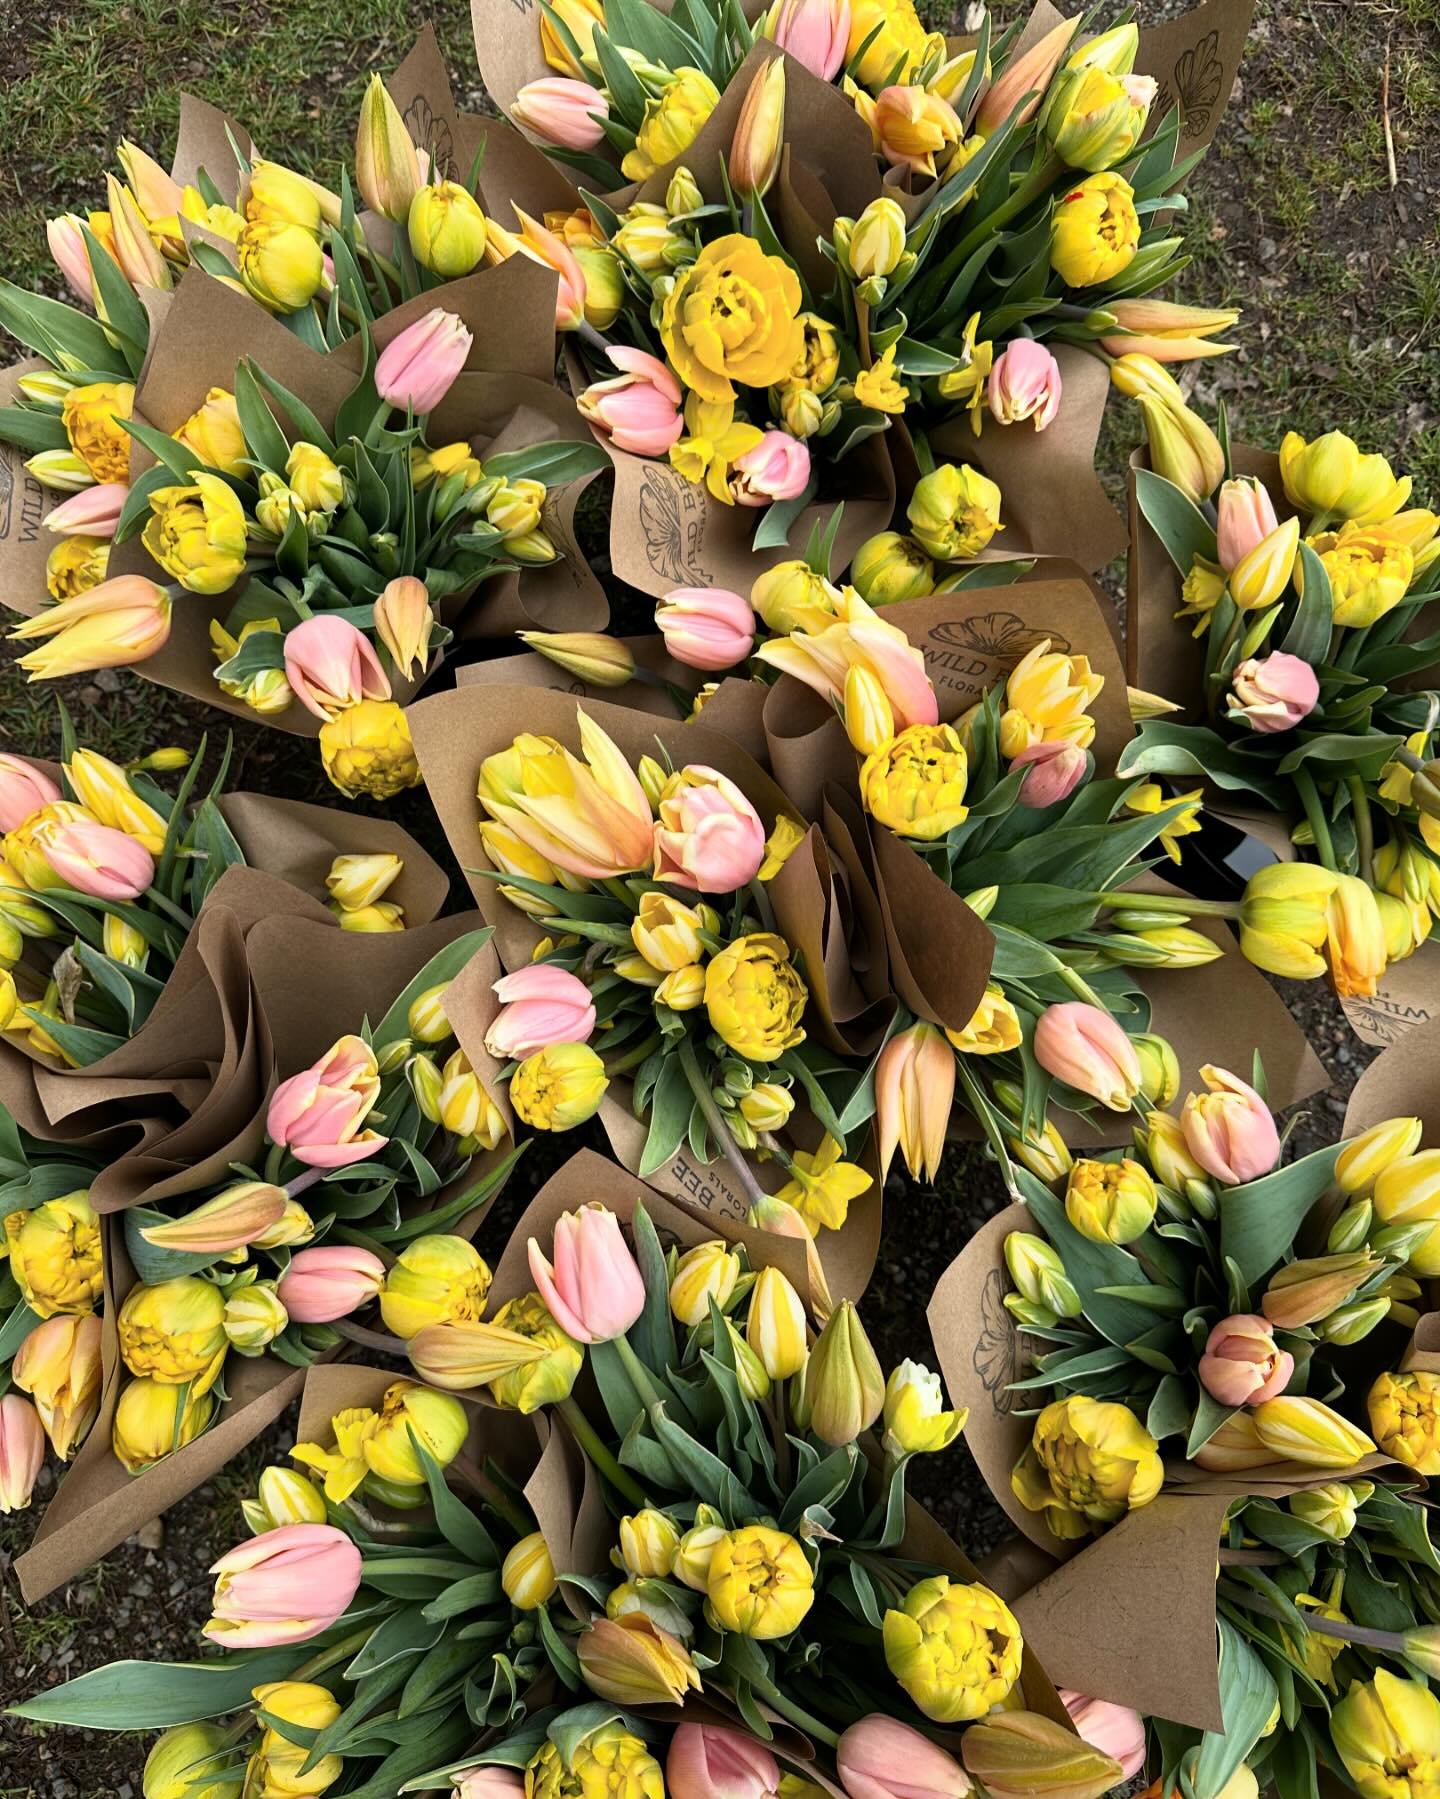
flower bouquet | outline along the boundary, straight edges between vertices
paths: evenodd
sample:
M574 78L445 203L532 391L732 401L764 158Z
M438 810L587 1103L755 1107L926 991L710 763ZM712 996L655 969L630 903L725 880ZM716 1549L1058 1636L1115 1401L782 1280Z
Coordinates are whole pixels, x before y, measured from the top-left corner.
M675 19L641 3L614 9L570 0L542 10L531 42L477 10L477 46L487 85L523 128L584 177L571 218L546 218L553 252L589 253L573 272L572 379L587 415L636 466L620 460L620 492L639 504L641 520L617 513L616 569L651 592L662 579L732 584L748 529L733 507L768 507L752 546L773 554L816 496L865 498L867 513L847 521L847 553L875 529L866 467L878 446L906 495L919 474L945 458L972 463L971 482L1012 501L1008 554L1058 553L1098 567L1119 549L1116 522L1090 467L1106 380L1075 346L1143 336L1169 358L1219 352L1212 339L1235 315L1165 307L1142 297L1166 280L1182 241L1140 215L1183 208L1174 191L1209 135L1177 106L1142 146L1157 81L1133 72L1142 41L1131 24L1082 43L1079 20L995 34L987 15L977 41L927 35L910 5L789 0L751 27L732 9L701 3ZM619 192L609 152L638 187ZM603 314L582 301L600 285L607 296ZM995 519L965 555L979 554L999 525Z
M241 1506L252 1535L218 1559L207 1658L176 1664L126 1660L31 1698L27 1715L97 1729L165 1729L149 1749L144 1779L153 1792L204 1788L213 1794L343 1791L370 1799L387 1799L439 1761L456 1758L485 1730L513 1721L545 1680L573 1680L573 1621L566 1620L543 1536L534 1527L529 1494L542 1500L567 1474L532 1426L491 1411L477 1417L452 1396L370 1368L345 1365L315 1369L307 1381L294 1457L304 1465L328 1464L315 1481L293 1467L269 1465Z
M812 1000L817 984L835 999L819 944L826 895L807 882L781 889L780 875L808 834L782 793L727 737L610 705L579 706L569 694L478 683L422 703L413 714L427 785L509 972L496 991L503 1008L486 1041L508 1068L508 1100L520 1121L538 1129L567 1129L600 1112L619 1155L642 1175L694 1204L814 1238L839 1292L861 1291L878 1242L878 1190L860 1155L870 1114L860 1057L826 1047L846 1040ZM878 1048L876 1022L855 1039ZM800 944L816 947L801 973Z
M1338 431L1309 442L1288 432L1277 459L1230 444L1223 419L1218 437L1185 403L1167 374L1142 359L1124 358L1114 377L1139 395L1150 438L1149 467L1134 469L1138 578L1137 680L1157 680L1185 711L1145 721L1123 765L1157 777L1189 778L1200 772L1243 827L1249 823L1294 866L1265 867L1248 887L1240 922L1251 960L1288 979L1329 974L1342 998L1374 998L1387 970L1426 943L1433 922L1440 827L1428 814L1427 764L1438 707L1430 687L1440 649L1424 628L1424 607L1438 590L1435 513L1408 506L1412 483Z
M482 1310L490 1271L467 1240L513 1164L507 1120L462 1049L445 1014L445 996L454 981L493 979L494 958L472 914L406 933L346 938L318 922L279 918L256 926L245 945L274 1071L238 1138L197 1158L185 1177L158 1183L105 1221L104 1379L99 1426L46 1518L20 1573L28 1594L44 1592L206 1478L293 1398L306 1365L369 1332L350 1319L377 1304L393 1330L418 1330L438 1297L466 1317ZM445 1058L445 1090L437 1095L420 1072L431 1054ZM329 1032L353 1018L354 1030L332 1042Z

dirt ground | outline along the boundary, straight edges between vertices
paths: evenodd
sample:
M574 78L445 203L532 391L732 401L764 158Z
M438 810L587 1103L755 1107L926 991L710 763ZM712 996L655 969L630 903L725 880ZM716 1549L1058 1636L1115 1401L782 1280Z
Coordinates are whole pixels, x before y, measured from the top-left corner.
M1308 434L1341 426L1415 475L1418 500L1440 497L1440 254L1440 75L1435 0L1261 0L1241 83L1214 150L1192 184L1194 257L1181 298L1243 304L1242 353L1203 371L1200 394L1226 393L1238 437L1270 443L1289 425ZM74 0L64 7L19 0L0 32L0 62L12 79L0 98L0 269L23 285L46 284L43 218L93 201L117 138L126 133L163 154L173 121L173 92L186 85L248 119L263 143L323 165L344 147L365 73L398 62L423 19L399 0L351 0L341 44L322 0L205 9L195 0ZM0 1520L0 1703L16 1699L117 1657L182 1658L196 1654L209 1593L208 1564L243 1533L238 1501L292 1438L289 1420L148 1531L37 1608L24 1609L8 1568L32 1534L36 1511ZM935 1191L892 1179L882 1255L864 1311L885 1361L916 1351L915 1317L950 1258L1004 1200L993 1170L977 1155L953 1151ZM0 1799L138 1799L145 1742L137 1736L92 1737L0 1720ZM190 742L217 718L127 674L70 683L67 696L83 738L119 757L168 741ZM1285 995L1335 1081L1300 1127L1312 1143L1337 1134L1348 1090L1368 1059L1325 991L1291 986ZM1002 1522L963 1445L923 1466L918 1492L975 1557L998 1540ZM333 797L281 735L242 727L238 735L237 783L315 798ZM53 703L0 662L0 745L43 754L55 747ZM437 21L459 91L480 103L464 7L456 2ZM480 1240L496 1252L520 1203L555 1163L532 1153ZM1117 490L1134 420L1114 407L1102 449ZM392 813L444 855L422 796L408 796ZM616 622L643 629L643 615L620 595ZM1141 22L1181 6L1139 0Z

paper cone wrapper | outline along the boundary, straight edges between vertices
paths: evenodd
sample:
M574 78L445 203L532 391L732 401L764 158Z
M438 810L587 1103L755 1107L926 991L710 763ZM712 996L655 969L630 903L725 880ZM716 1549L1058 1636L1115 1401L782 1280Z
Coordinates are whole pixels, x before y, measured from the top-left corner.
M1386 1049L1362 1073L1352 1093L1344 1118L1343 1135L1350 1138L1391 1117L1414 1116L1421 1120L1425 1146L1440 1140L1440 1022L1428 1017L1414 1020L1401 1042Z

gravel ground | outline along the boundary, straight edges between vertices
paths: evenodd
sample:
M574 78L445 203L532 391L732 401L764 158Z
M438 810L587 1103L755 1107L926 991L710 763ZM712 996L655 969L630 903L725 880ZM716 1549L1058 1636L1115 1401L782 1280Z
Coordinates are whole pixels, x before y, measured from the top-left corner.
M1402 450L1401 465L1438 470L1436 363L1415 360L1440 315L1433 246L1437 180L1432 115L1440 105L1440 78L1425 28L1434 0L1358 0L1343 8L1313 0L1261 0L1255 36L1219 144L1193 184L1197 260L1184 297L1243 299L1249 352L1219 368L1213 385L1227 389L1241 434L1272 439L1281 423L1370 425L1373 446ZM0 1704L120 1657L183 1658L196 1652L209 1594L206 1566L243 1533L237 1505L266 1461L281 1458L294 1433L288 1416L228 1469L86 1575L27 1612L9 1570L31 1535L37 1512L0 1520ZM884 1361L919 1352L915 1320L948 1261L1005 1199L993 1169L975 1152L952 1151L934 1192L892 1178L884 1243L865 1311ZM31 218L8 271L33 248L43 214L78 204L90 191L89 140L102 161L122 127L156 142L165 134L142 94L153 82L127 64L122 104L96 75L92 24L77 39L76 113L66 113L66 158L52 168L53 120L24 114L12 181ZM145 1742L138 1736L86 1737L0 1718L0 1799L138 1799ZM357 35L340 68L299 83L264 64L251 96L279 126L302 120L316 152L336 149L354 113L349 100L367 59L393 64L419 21L385 0L383 25L363 54ZM72 683L67 694L86 738L120 755L170 739L189 741L215 717L125 675ZM1299 1148L1335 1138L1350 1088L1372 1055L1354 1038L1332 997L1317 984L1286 989L1286 999L1335 1081L1297 1126ZM977 1559L1001 1538L1004 1523L963 1446L922 1465L916 1489L942 1522ZM328 799L317 772L277 734L242 727L237 736L239 780L275 791ZM0 667L0 737L19 750L53 748L53 709ZM480 1241L495 1252L519 1207L555 1164L557 1145L531 1152ZM27 53L66 18L63 10L27 0L14 72L25 74ZM247 113L246 93L222 91L198 55L163 64L166 73ZM1393 58L1391 135L1398 161L1398 189L1387 192L1378 92ZM461 86L474 81L458 4L438 22ZM1116 488L1134 421L1113 407L1102 453ZM443 855L423 799L413 797L393 814ZM122 8L124 28L156 35L167 23L150 0ZM255 5L255 55L266 31L284 34L292 20ZM1184 9L1172 0L1141 0L1142 21Z

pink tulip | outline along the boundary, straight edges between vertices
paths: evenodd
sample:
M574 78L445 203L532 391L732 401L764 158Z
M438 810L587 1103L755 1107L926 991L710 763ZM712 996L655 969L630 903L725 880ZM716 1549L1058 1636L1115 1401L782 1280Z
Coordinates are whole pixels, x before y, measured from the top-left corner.
M59 534L80 534L109 539L113 536L130 490L126 482L99 483L72 495L52 509L43 520L46 529Z
M545 1257L535 1238L528 1241L529 1269L544 1302L562 1330L583 1343L609 1342L631 1328L645 1306L645 1286L641 1272L623 1237L618 1218L603 1205L592 1203L559 1218L554 1229L553 1263Z
M1051 1004L1042 1014L1034 1030L1033 1049L1038 1062L1047 1073L1099 1101L1110 1110L1125 1112L1140 1089L1142 1077L1138 1056L1126 1032L1108 1012L1082 1001Z
M515 1769L495 1765L479 1767L451 1776L454 1786L452 1799L524 1799L526 1788L524 1777Z
M756 647L758 659L795 677L843 712L847 677L851 668L859 667L878 681L891 707L896 732L913 725L934 725L939 719L937 696L926 669L923 651L911 643L903 631L888 622L851 589L845 589L835 608L835 622L815 631L798 630L787 636L767 638Z
M957 1799L971 1791L971 1779L954 1758L911 1726L882 1714L871 1714L851 1726L842 1734L835 1754L840 1778L849 1799Z
M303 621L285 633L283 644L287 680L296 695L315 716L327 721L364 699L383 700L391 698L391 685L369 640L355 625L337 616L320 614Z
M601 121L609 116L608 102L603 94L584 81L559 77L547 77L526 83L516 95L511 107L511 115L515 122L549 143L572 150L585 151L598 147L605 135Z
M1044 430L1056 417L1061 404L1063 384L1059 366L1053 354L1034 339L1020 338L1013 341L994 361L989 378L986 395L990 411L999 424L1007 425L1032 417L1036 431Z
M1278 1348L1270 1321L1257 1314L1235 1314L1221 1320L1210 1332L1198 1369L1201 1384L1216 1401L1225 1406L1257 1405L1284 1392L1294 1372L1294 1356Z
M0 1513L7 1514L27 1508L45 1456L45 1434L38 1413L29 1401L13 1392L0 1397Z
M956 1055L942 1032L930 1023L918 1022L891 1037L880 1052L875 1069L876 1123L882 1182L898 1146L912 1176L933 1182L939 1170L956 1079Z
M1261 659L1251 658L1238 665L1232 676L1232 693L1227 696L1227 717L1244 721L1255 731L1266 734L1290 730L1313 711L1319 700L1319 682L1312 665L1298 657L1278 650Z
M1228 1185L1243 1185L1271 1171L1279 1161L1280 1145L1275 1121L1267 1104L1254 1089L1229 1071L1207 1064L1200 1069L1209 1092L1188 1095L1182 1107L1181 1122L1186 1145L1194 1160L1216 1179Z
M662 458L685 431L681 413L682 391L674 375L663 362L643 350L613 345L608 352L611 363L623 371L620 375L591 385L580 395L577 404L583 416L621 450L641 457Z
M1021 750L1011 761L1011 770L1027 767L1030 771L1022 782L1018 799L1022 806L1038 809L1057 804L1070 796L1085 777L1089 765L1088 752L1071 742L1058 739L1038 742Z
M156 870L152 856L141 844L118 829L93 822L57 820L46 824L38 844L53 872L69 886L96 899L117 903L135 900L150 887Z
M327 1323L350 1315L374 1299L383 1287L386 1269L379 1257L362 1247L347 1245L324 1245L297 1251L277 1283L277 1293L291 1320L302 1324Z
M717 771L701 765L687 765L667 797L661 798L655 827L653 875L656 880L705 893L726 894L738 891L754 878L764 860L766 832L757 812L735 783Z
M521 1060L555 1043L587 1043L596 1025L596 1014L590 990L577 976L554 966L532 964L495 982L493 989L503 1007L485 1035L485 1048L499 1060Z
M777 0L763 27L764 34L821 80L830 83L846 62L851 23L850 0Z
M690 1723L680 1725L673 1734L665 1765L665 1783L670 1799L773 1799L779 1790L781 1775L777 1760L761 1742L744 1732L726 1727Z
M16 828L35 811L61 797L61 789L44 771L22 758L9 753L0 753L0 831L8 832Z
M298 1643L323 1633L343 1615L360 1587L362 1555L344 1531L329 1525L305 1523L273 1529L235 1547L209 1569L217 1577L212 1602L213 1614L202 1633L229 1648L259 1648Z
M53 259L67 283L79 299L88 304L93 303L94 287L88 253L81 230L82 222L76 215L69 214L46 221L47 244Z
M746 659L752 651L756 626L753 609L742 596L726 589L681 587L670 591L655 612L655 622L665 638L666 648L677 661L705 671L728 670Z
M1073 1690L1061 1688L1059 1694L1080 1737L1090 1746L1120 1763L1123 1779L1130 1780L1144 1767L1146 1742L1144 1723L1137 1711L1116 1703L1090 1698Z
M731 484L732 497L738 504L755 507L794 498L803 493L810 479L810 453L806 443L781 430L765 431L758 445L735 459Z
M287 1147L300 1162L319 1168L341 1168L376 1153L389 1139L361 1128L379 1096L381 1083L374 1051L359 1036L348 1035L341 1038L315 1064L281 1083L270 1100L266 1127L272 1142Z
M1269 535L1278 529L1278 521L1272 499L1264 483L1254 477L1240 477L1224 480L1218 497L1217 558L1222 569L1228 574Z
M455 314L435 308L399 333L379 354L374 373L375 386L381 397L391 405L417 416L430 412L442 400L465 365L474 337Z

